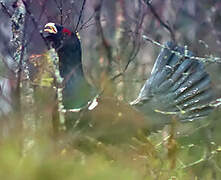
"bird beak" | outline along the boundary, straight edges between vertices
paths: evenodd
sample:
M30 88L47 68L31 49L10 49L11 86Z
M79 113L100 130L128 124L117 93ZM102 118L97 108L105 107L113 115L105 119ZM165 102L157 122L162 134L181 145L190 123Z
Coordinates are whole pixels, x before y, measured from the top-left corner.
M58 31L55 25L55 23L47 23L44 28L44 32L52 33L53 34L57 34Z

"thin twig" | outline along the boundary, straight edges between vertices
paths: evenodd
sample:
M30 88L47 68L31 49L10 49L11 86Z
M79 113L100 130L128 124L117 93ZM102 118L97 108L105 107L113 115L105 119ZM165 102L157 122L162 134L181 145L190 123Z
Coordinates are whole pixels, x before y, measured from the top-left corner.
M118 74L111 78L111 80L115 80L119 77L124 75L129 66L131 62L133 62L139 52L141 44L140 37L141 32L140 34L141 29L146 13L142 13L142 9L140 8L143 6L140 6L139 10L138 8L138 13L136 14L140 15L141 13L141 16L137 17L138 20L136 22L136 27L134 32L132 33L135 34L135 38L134 36L132 43L133 47L131 52L130 53L129 58L123 70Z
M63 0L60 0L60 5L59 9L60 13L60 22L62 26L63 24Z
M86 26L87 27L92 24L87 25L89 24L88 23L95 17L95 12L88 18L89 19L85 21L81 26L78 31L82 29Z
M9 17L10 19L12 16L12 15L9 11L9 10L5 5L3 2L0 2L1 5L3 10Z
M124 74L125 72L129 66L132 61L134 61L134 60L136 57L140 49L140 40L139 35L140 37L140 32L143 22L145 16L146 15L140 11L142 10L140 9L141 7L140 5L140 8L137 10L142 13L139 13L137 14L141 14L141 17L140 18L138 17L139 20L137 24L136 23L135 35L136 35L133 40L133 48L130 54L129 59L123 71Z
M38 22L35 18L33 14L31 12L28 6L28 5L25 0L22 0L23 3L25 7L27 13L30 17L34 25L36 30L38 30L39 29ZM39 32L41 37L43 40L45 44L49 51L50 47L48 43L43 35L42 31L37 31ZM26 48L27 44L31 41L32 35L31 38L26 42L25 46ZM42 11L44 11L43 9Z
M159 47L168 49L173 53L180 57L183 57L191 59L196 60L203 62L216 63L221 64L221 59L220 57L216 57L212 55L211 55L208 57L202 57L194 56L190 56L186 54L187 55L181 54L181 53L170 49L166 46L152 39L145 35L143 35L143 39L150 42L155 45Z
M83 12L86 2L86 0L84 0L82 6L78 20L77 24L74 30L74 32L76 32L80 23L80 22Z
M171 36L171 38L175 43L175 36L173 30L168 26L170 25L168 25L164 22L163 21L158 14L155 9L152 5L149 0L143 0L147 5L156 19L157 19L160 24L168 30Z
M27 44L30 42L33 36L33 33L38 30L39 30L39 27L38 22L40 22L42 16L44 11L45 11L46 2L45 4L44 2L44 6L43 6L40 14L38 20L36 20L34 16L29 9L29 8L26 2L24 2L25 7L27 12L31 18L32 21L35 27L32 33L31 34L30 38L31 39L27 40ZM47 46L47 42L44 37L40 31L37 32L40 32L40 35L42 39L43 39Z
M60 4L58 4L57 0L54 0L55 3L58 10L59 10L60 16L60 24L63 25L63 0L60 0Z
M96 22L91 22L93 23L87 24L83 23L85 24L79 28L78 31L78 32L85 29L89 28L91 26L95 26L96 24ZM101 19L100 22L106 22L106 20L105 19Z

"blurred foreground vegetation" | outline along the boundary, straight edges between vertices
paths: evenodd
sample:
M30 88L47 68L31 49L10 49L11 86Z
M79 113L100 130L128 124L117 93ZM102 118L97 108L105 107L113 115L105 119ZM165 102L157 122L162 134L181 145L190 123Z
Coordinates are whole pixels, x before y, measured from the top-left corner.
M44 127L39 127L35 135L30 136L28 129L24 132L14 132L13 136L5 138L0 144L0 179L13 180L36 180L43 179L47 180L74 179L83 180L116 179L135 180L144 179L148 180L153 179L185 179L203 179L208 180L221 178L221 147L220 138L221 134L219 130L220 122L214 120L219 119L221 111L212 114L209 120L214 122L198 129L198 125L185 136L174 137L174 130L165 130L154 133L147 136L140 132L129 140L125 142L115 139L115 143L111 143L96 140L93 136L88 136L82 133L71 134L71 136L65 134L59 138L54 137L51 132ZM212 142L208 136L208 130L212 128ZM26 139L25 143L21 143L21 139ZM102 132L104 135L108 132L104 131Z
M48 61L36 61L47 49L39 33L47 22L51 21L59 23L66 18L64 26L73 30L80 14L83 0L73 1L52 0L26 1L25 25L24 32L12 32L12 14L16 20L16 10L19 9L14 0L2 0L0 12L0 93L0 154L0 180L76 180L113 180L150 180L154 179L167 180L205 180L221 179L221 110L217 109L207 119L195 122L179 124L174 117L170 117L172 124L161 127L159 131L148 132L148 126L141 126L134 114L127 112L127 108L119 112L117 102L103 109L94 111L99 118L94 118L92 122L97 123L98 128L90 128L92 120L86 115L84 123L88 129L79 129L66 133L62 132L58 135L54 132L51 112L55 103L55 94L52 89L48 88L53 80L49 75L51 69L44 68ZM83 61L85 73L90 83L99 88L107 85L107 94L121 102L129 102L135 98L143 84L147 79L160 48L143 40L143 34L162 44L171 38L171 34L156 18L142 0L108 0L104 1L96 0L88 0L84 9L79 31L81 38L83 53ZM178 44L187 45L189 49L201 57L221 56L221 26L220 19L221 5L220 1L164 0L153 0L151 4L161 18L172 30ZM25 77L18 83L13 69L16 63L14 54L21 55L21 47L24 47L24 64L31 69L29 78ZM212 77L217 95L221 96L221 71L220 64L208 63L207 68ZM26 37L20 41L21 46L9 45L9 42L19 42L15 38L24 35ZM21 96L9 96L17 84ZM111 85L106 80L120 74ZM18 99L22 100L20 106L16 105ZM148 118L154 121L154 117L151 113ZM62 12L59 3L55 2L63 2ZM28 42L24 46L23 41ZM75 119L80 118L77 114Z

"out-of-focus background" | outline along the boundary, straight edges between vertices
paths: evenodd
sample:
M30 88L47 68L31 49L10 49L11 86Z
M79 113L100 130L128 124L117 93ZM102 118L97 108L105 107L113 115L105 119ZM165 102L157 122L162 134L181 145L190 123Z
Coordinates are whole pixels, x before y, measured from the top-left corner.
M105 94L114 97L121 102L128 103L136 98L142 86L149 75L161 47L155 43L145 40L144 36L161 44L174 39L180 46L185 46L199 57L207 57L215 61L204 62L212 80L217 97L221 97L221 63L215 62L221 55L221 2L217 0L210 1L174 0L86 0L0 0L0 7L0 117L0 179L152 179L221 179L221 155L220 130L221 126L220 109L215 110L200 129L196 124L193 129L181 137L174 137L173 128L151 133L147 135L140 133L129 142L119 142L115 144L99 141L95 138L76 133L71 137L65 134L58 138L53 136L53 126L51 122L51 112L54 96L50 88L51 80L48 73L43 56L47 50L46 44L42 37L41 32L45 24L49 22L54 22L62 25L73 31L77 30L80 34L82 47L84 72L88 81L99 90L105 87ZM23 26L22 32L16 24L15 20ZM27 89L20 88L21 82ZM23 63L19 64L19 59L23 59ZM66 139L70 140L67 146ZM21 36L21 40L15 40ZM29 72L25 74L27 67Z

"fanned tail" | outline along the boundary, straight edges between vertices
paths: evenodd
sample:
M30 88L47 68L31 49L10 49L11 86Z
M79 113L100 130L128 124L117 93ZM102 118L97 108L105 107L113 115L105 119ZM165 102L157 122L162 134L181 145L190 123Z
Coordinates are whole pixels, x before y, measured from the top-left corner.
M214 99L215 95L212 89L211 84L211 80L209 75L206 71L203 62L193 59L193 54L181 47L177 46L171 42L165 43L165 48L162 49L155 63L150 77L146 82L140 92L138 97L132 104L139 106L145 106L145 104L148 104L150 108L157 112L160 112L164 114L175 114L179 116L181 121L189 121L207 116L214 107L210 105ZM145 107L141 109L145 111Z

